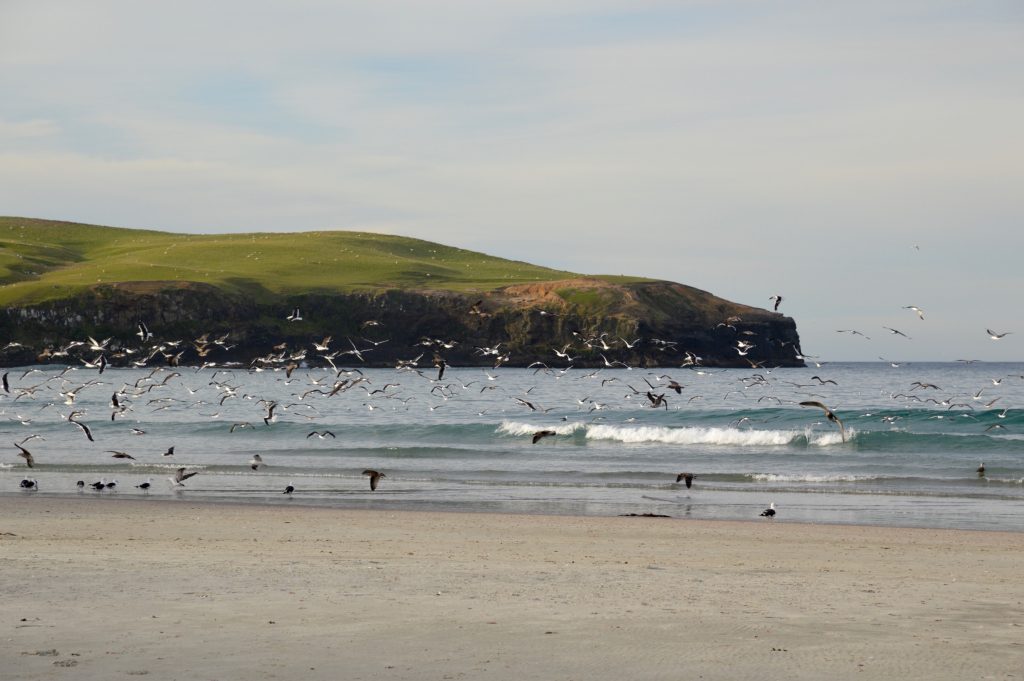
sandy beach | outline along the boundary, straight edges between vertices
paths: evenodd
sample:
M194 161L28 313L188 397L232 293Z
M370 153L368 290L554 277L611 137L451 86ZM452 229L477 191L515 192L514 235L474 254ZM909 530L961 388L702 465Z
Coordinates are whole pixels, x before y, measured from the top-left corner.
M465 679L865 679L1003 679L1024 677L1024 534L790 524L776 521L709 522L637 517L604 518L367 511L84 498L57 499L28 495L0 498L0 586L4 603L0 660L3 679Z

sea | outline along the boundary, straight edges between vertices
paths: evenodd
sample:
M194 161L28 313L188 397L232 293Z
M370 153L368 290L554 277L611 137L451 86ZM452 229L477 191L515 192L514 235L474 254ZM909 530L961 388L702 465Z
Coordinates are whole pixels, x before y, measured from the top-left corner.
M199 501L242 504L280 504L365 509L607 516L650 514L678 518L1024 531L1024 363L839 363L804 368L750 369L687 368L625 369L448 367L443 376L431 365L391 369L297 367L294 371L229 368L128 369L43 366L6 369L9 392L0 393L0 493L4 496ZM822 407L800 405L808 400L826 405L844 426L828 420ZM366 469L384 473L373 492ZM31 452L35 465L28 469L17 445ZM692 488L676 480L680 472L694 475ZM24 478L35 479L37 491L20 487ZM771 520L760 515L772 503L777 513ZM91 485L101 481L117 483L98 492ZM196 474L174 483L177 470ZM535 433L553 431L534 443Z

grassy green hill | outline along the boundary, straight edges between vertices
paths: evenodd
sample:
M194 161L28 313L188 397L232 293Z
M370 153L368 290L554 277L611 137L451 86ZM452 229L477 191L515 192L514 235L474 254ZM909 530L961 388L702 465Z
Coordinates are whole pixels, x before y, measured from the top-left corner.
M72 339L114 337L122 348L133 344L137 322L144 319L162 340L196 337L205 333L230 334L234 350L220 358L246 362L283 341L300 348L316 337L360 338L367 319L387 329L388 345L372 350L375 363L391 365L427 339L454 338L460 342L445 354L450 362L472 364L488 361L473 349L501 345L514 355L508 360L521 366L551 358L551 348L580 344L583 333L613 339L641 336L672 340L672 344L722 366L743 365L731 344L735 334L748 331L759 339L758 356L777 364L797 365L793 349L799 345L794 321L782 315L732 302L683 284L635 277L585 276L406 237L343 231L191 235L0 216L0 337L19 342L0 358L7 365L28 363ZM623 355L631 364L653 366L680 361L662 348L647 344ZM304 320L296 324L285 319L294 306L302 309ZM595 354L579 360L599 367L604 360ZM201 362L206 358L187 354L182 361Z
M398 288L418 290L487 291L514 284L575 278L579 275L411 238L369 233L340 231L191 235L14 217L0 218L0 305L29 304L70 297L98 284L129 281L145 288L145 282L199 282L254 296L320 292L346 292L385 288ZM607 277L619 283L643 280Z

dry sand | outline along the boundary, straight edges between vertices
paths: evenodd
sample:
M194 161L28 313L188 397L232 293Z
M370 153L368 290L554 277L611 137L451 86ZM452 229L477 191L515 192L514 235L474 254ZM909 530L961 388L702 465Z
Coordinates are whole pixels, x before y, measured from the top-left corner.
M85 498L53 499L29 494L0 498L1 679L346 679L814 679L1002 679L1024 677L1024 536L1020 534L787 524L779 521L702 522L671 519L520 516L263 507Z

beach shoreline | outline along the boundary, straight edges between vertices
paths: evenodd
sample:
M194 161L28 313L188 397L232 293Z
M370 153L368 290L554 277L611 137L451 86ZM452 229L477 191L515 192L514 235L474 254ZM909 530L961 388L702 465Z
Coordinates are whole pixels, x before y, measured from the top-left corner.
M147 677L157 679L410 679L433 678L544 679L813 678L1017 678L1024 641L1024 588L1017 577L1024 536L1019 533L651 518L367 510L155 501L0 497L0 561L6 614L0 664L10 679Z

